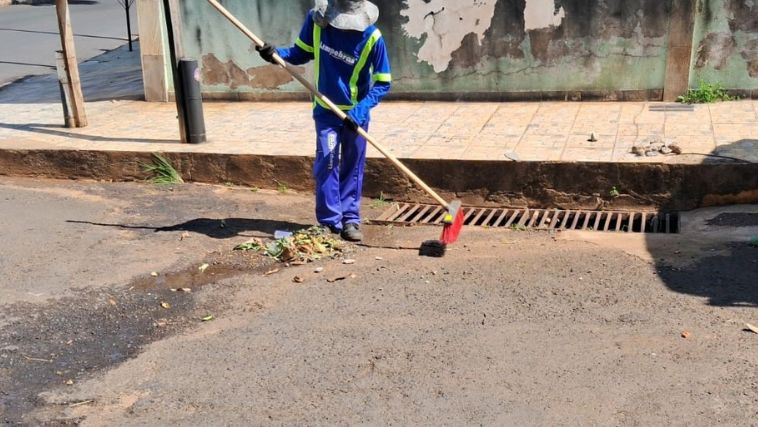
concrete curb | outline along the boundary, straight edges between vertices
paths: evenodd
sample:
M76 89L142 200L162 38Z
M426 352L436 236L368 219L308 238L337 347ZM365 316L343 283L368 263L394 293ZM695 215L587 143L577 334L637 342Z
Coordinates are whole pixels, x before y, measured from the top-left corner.
M468 205L578 209L660 208L674 210L687 210L714 205L758 203L758 164L703 163L699 164L524 162L443 160L426 160L412 159L404 162L422 178L448 198L459 198ZM295 191L312 191L311 157L192 153L164 153L186 180L192 182L239 185L275 189L280 183ZM151 162L151 153L119 151L46 150L0 150L0 175L17 176L118 181L138 181L146 178L140 164ZM418 202L432 202L385 159L369 159L366 170L365 196L376 197L381 193L396 200ZM622 194L613 198L610 193L613 186Z

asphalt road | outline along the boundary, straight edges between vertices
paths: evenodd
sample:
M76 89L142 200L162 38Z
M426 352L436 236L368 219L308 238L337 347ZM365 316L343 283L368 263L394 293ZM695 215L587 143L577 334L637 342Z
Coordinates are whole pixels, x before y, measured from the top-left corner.
M419 258L412 247L438 233L434 228L366 226L366 246L348 248L353 264L334 259L301 266L277 264L254 253L231 250L252 237L270 238L277 229L292 230L308 226L313 214L312 197L221 186L87 183L0 178L0 421L8 424L105 426L114 425L526 425L755 425L758 394L758 335L744 330L746 322L758 324L758 249L749 241L758 234L756 207L735 207L686 215L682 235L650 237L608 233L555 233L467 228L444 259ZM192 292L171 292L187 286Z
M55 68L55 51L60 49L60 41L54 5L31 6L21 5L0 7L0 86L27 75L50 73ZM78 60L83 61L125 44L127 39L125 12L116 0L102 0L94 2L71 2L70 11L74 32ZM137 35L136 5L131 8L133 38Z

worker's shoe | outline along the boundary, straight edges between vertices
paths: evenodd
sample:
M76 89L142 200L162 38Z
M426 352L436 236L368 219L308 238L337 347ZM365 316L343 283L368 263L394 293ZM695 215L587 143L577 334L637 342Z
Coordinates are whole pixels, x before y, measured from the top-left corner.
M361 242L363 238L363 235L359 228L358 224L351 223L345 224L344 228L341 233L341 236L344 240L352 242Z
M328 235L340 235L342 232L342 230L332 225L324 225L322 224L319 226L323 234Z

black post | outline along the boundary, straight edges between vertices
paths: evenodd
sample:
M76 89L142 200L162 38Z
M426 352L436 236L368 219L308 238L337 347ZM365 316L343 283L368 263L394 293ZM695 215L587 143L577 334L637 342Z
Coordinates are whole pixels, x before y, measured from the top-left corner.
M133 51L132 42L132 37L130 23L130 10L131 2L130 0L126 0L125 4L126 18L128 36L129 50L130 52Z
M198 61L193 59L185 58L179 60L179 69L183 83L183 92L185 99L185 109L187 116L188 142L194 144L206 142L206 133L202 101Z
M164 13L167 28L167 32L173 82L178 117L180 130L180 138L182 143L188 142L188 135L186 111L184 107L183 84L180 73L178 71L178 65L173 24L170 4L170 0L163 0Z

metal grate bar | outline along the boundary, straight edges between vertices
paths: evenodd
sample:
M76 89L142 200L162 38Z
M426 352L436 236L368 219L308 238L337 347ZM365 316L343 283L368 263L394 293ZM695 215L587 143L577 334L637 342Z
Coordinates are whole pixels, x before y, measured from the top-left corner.
M510 217L504 226L505 227L511 227L519 216L520 211L518 210L514 210Z
M427 224L433 219L437 216L442 208L441 206L437 206L422 222L423 224Z
M385 221L391 222L396 220L396 218L400 216L404 211L410 207L410 205L406 204L404 204L391 209L390 210L390 211L394 210L387 218Z
M601 212L599 212L594 214L595 216L595 221L593 226L593 230L598 230L600 225L601 218L603 213Z
M583 225L581 229L583 230L587 230L587 228L588 228L591 216L589 213L585 212L582 213L585 215L585 219Z
M566 213L562 212L557 209L554 212L553 218L549 226L549 229L555 229L561 219L561 215Z
M498 211L499 210L493 209L492 209L490 213L483 222L482 225L486 226L490 226L492 219Z
M413 206L404 213L401 217L396 220L399 222L407 222L407 221L420 207L420 205L417 205Z
M413 222L420 222L420 219L424 217L424 215L433 207L429 206L426 206L416 214L413 218L408 221Z
M476 209L467 209L463 212L465 212L464 220L464 224L467 224L472 215L478 210Z
M641 231L642 233L646 233L646 229L647 213L643 212L642 214L641 225Z
M582 212L580 211L579 211L575 213L573 224L572 223L571 229L576 229Z
M610 225L614 215L614 213L610 213L606 215L606 220L604 226L604 231L609 231Z
M479 225L478 222L483 215L487 212L487 209L480 209L478 213L470 223L470 225Z
M503 220L505 220L506 217L509 211L509 209L503 209L501 214L494 223L493 226L494 227L499 227Z

